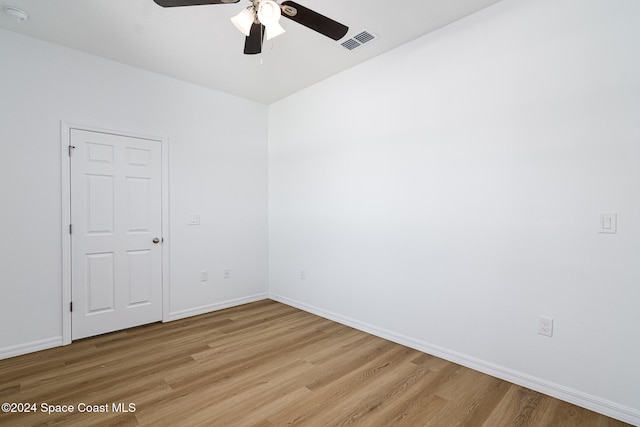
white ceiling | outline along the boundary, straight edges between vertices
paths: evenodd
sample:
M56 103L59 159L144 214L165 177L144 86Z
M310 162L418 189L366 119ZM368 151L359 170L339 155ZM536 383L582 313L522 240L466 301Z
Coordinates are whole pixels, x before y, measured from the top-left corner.
M20 23L0 11L0 27L123 63L263 103L271 103L328 77L495 3L500 0L295 0L301 4L350 27L345 40L365 29L376 34L379 38L352 51L346 50L335 41L285 18L280 20L287 32L265 44L262 55L243 55L244 37L233 25L229 19L250 3L246 0L233 4L162 8L150 0L0 0L0 6L11 5L25 10L31 16L27 22Z

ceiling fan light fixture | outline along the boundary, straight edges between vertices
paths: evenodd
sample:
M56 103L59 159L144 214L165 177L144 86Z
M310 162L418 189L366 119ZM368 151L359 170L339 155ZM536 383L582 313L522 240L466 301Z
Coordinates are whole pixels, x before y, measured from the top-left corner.
M235 25L238 30L248 37L250 34L251 27L255 19L255 15L252 7L244 9L237 15L231 18L231 22Z
M277 3L271 0L260 0L257 7L257 13L258 19L265 27L265 34L267 41L282 34L285 32L284 28L278 22L281 16L281 8Z

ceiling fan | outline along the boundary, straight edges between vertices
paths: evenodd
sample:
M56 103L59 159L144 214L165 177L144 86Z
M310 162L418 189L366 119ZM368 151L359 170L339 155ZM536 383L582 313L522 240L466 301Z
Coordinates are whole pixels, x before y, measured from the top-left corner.
M278 22L281 16L285 17L322 34L334 40L340 40L348 31L348 27L342 24L294 2L287 0L278 3L273 0L250 0L252 4L231 19L235 26L246 36L244 50L244 54L256 54L261 53L264 36L269 40L285 32ZM163 7L170 7L204 5L237 3L241 0L154 0L154 2Z

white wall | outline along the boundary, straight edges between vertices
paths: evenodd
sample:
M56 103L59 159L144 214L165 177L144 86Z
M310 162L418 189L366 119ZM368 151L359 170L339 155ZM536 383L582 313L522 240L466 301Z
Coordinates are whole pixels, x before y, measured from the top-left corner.
M62 333L61 232L61 180L60 135L61 121L125 132L168 138L170 155L170 235L167 241L170 248L170 318L176 318L267 295L267 110L266 106L136 69L6 31L0 30L1 81L0 86L0 290L0 355L6 356L60 343ZM201 214L201 226L187 226L188 214ZM210 281L202 283L198 280L200 269L208 269ZM231 279L222 280L223 268L231 268Z
M269 222L270 289L273 297L555 395L640 424L640 27L640 2L633 0L507 0L269 106ZM598 234L599 212L618 212L618 235ZM537 335L538 314L555 318L554 337ZM306 279L300 281L300 267L305 269Z

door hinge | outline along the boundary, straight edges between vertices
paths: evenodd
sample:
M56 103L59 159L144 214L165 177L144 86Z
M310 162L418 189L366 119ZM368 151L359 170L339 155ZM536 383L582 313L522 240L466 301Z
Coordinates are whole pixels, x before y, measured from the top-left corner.
M70 158L72 155L72 150L75 149L75 146L69 145L68 148L68 154Z
M70 312L73 312L73 302L70 302Z
M69 224L69 234L72 234L72 224Z

